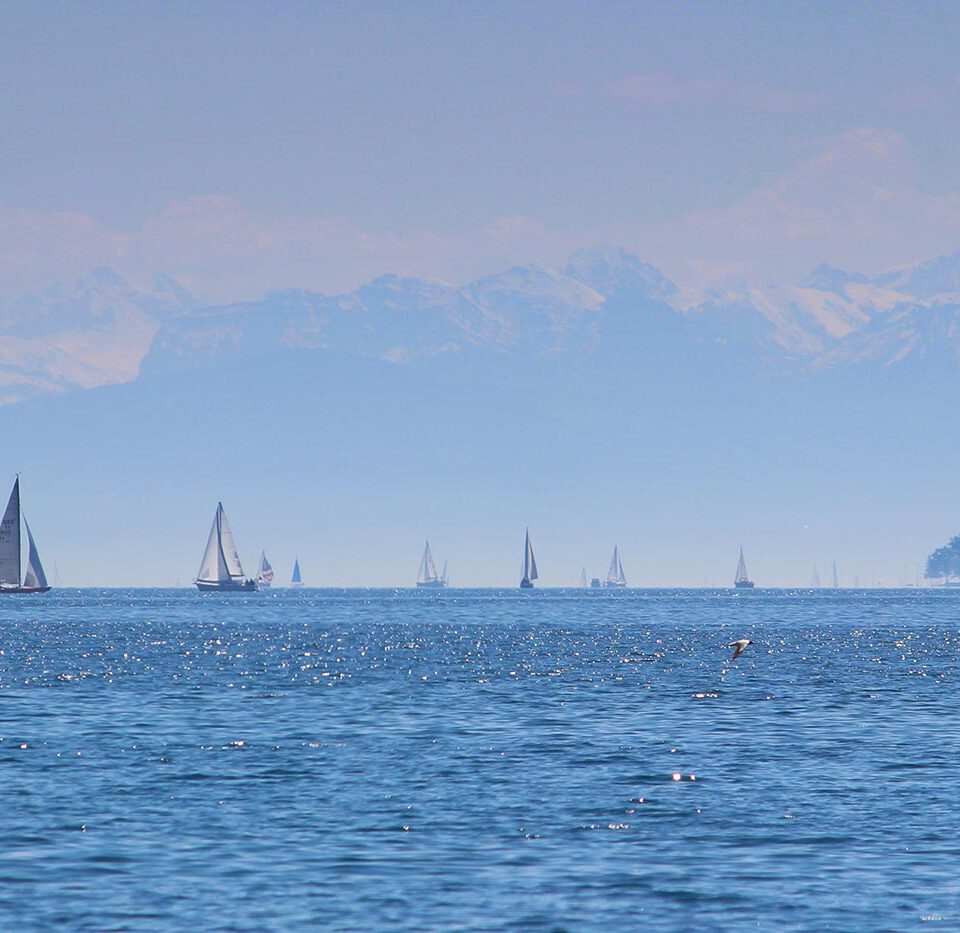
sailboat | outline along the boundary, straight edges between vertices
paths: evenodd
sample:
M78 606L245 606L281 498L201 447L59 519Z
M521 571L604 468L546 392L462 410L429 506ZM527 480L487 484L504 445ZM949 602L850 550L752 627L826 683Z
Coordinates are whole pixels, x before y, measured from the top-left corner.
M821 587L821 582L818 570L815 564L813 571L811 579L811 588L817 589Z
M27 533L28 555L26 569L21 578L21 509L19 485L19 476L16 477L0 526L0 593L44 593L50 590L31 531L24 516L23 523Z
M585 566L583 566L580 577L579 584L580 588L588 588L588 580Z
M523 568L523 575L520 584L520 589L532 589L534 585L534 581L538 579L538 573L528 528L526 532Z
M445 588L449 585L448 574L448 566L447 561L445 561L443 567L440 578L442 584Z
M223 508L219 501L201 564L195 582L200 592L245 592L257 590L257 586L254 580L245 577L237 550L234 538Z
M271 564L266 557L264 551L262 551L257 574L256 581L260 588L270 588L274 577L274 571Z
M740 546L739 561L737 567L734 584L735 588L752 589L756 586L753 581L749 579L745 562L742 546Z
M839 583L836 564L834 560L832 567L832 588L836 589L839 588Z
M619 558L618 549L615 545L607 577L603 585L607 588L625 588L627 584L624 574L622 564Z
M301 588L303 585L299 565L298 558L295 559L290 585L293 588Z
M444 577L437 574L431 550L427 540L424 550L417 577L416 584L417 588L441 588L447 586ZM446 572L446 564L444 567L444 575Z

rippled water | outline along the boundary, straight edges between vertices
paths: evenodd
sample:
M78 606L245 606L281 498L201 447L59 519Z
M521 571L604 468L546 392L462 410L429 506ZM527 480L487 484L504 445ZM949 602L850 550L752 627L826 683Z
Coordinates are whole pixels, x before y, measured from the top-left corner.
M548 929L650 926L672 930L960 928L960 811L958 807L960 592L676 592L312 591L222 596L160 590L55 592L40 598L6 597L0 608L0 927L36 929L58 924L85 929L418 928ZM755 641L735 663L726 644L742 636Z

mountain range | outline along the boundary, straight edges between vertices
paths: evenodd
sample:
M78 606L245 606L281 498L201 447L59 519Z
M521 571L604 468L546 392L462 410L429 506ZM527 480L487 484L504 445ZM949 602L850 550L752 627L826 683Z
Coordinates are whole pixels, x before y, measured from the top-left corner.
M695 294L680 288L652 266L618 248L580 250L558 271L525 264L465 285L385 275L343 296L300 290L276 291L259 299L220 306L204 306L169 276L160 276L148 287L135 287L106 267L72 283L62 283L0 303L0 403L8 404L39 396L135 380L138 376L261 357L288 350L328 351L405 366L485 365L484 361L579 366L608 351L641 353L655 344L661 363L666 352L681 368L703 351L737 359L740 364L767 371L812 371L870 363L893 367L909 361L956 365L960 351L960 252L870 276L822 264L799 283L758 288L730 282Z

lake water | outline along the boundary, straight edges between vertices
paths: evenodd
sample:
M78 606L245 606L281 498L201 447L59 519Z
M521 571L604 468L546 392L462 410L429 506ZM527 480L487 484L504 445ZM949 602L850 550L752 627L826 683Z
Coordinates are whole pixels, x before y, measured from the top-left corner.
M186 591L87 591L0 601L0 916L2 929L222 929L307 928L525 929L856 930L960 929L960 592L940 591L446 591L302 591L209 597ZM735 663L727 643L742 636L755 641Z

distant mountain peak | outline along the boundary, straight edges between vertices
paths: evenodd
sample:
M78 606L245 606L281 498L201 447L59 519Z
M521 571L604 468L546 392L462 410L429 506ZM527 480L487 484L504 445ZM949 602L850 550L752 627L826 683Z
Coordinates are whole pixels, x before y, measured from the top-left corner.
M663 275L658 269L619 247L593 247L574 251L563 270L565 274L586 284L601 294L608 297L616 293L634 292L650 298L666 300L677 294L677 286Z
M869 284L869 280L865 275L858 273L851 273L826 263L822 263L800 283L800 287L822 291L831 292L846 297L845 287L850 283Z
M960 293L960 249L910 266L895 268L873 278L875 284L918 298L929 300L939 295Z
M106 289L126 289L130 288L129 282L121 275L109 266L101 266L94 269L80 281L88 282L99 288Z

